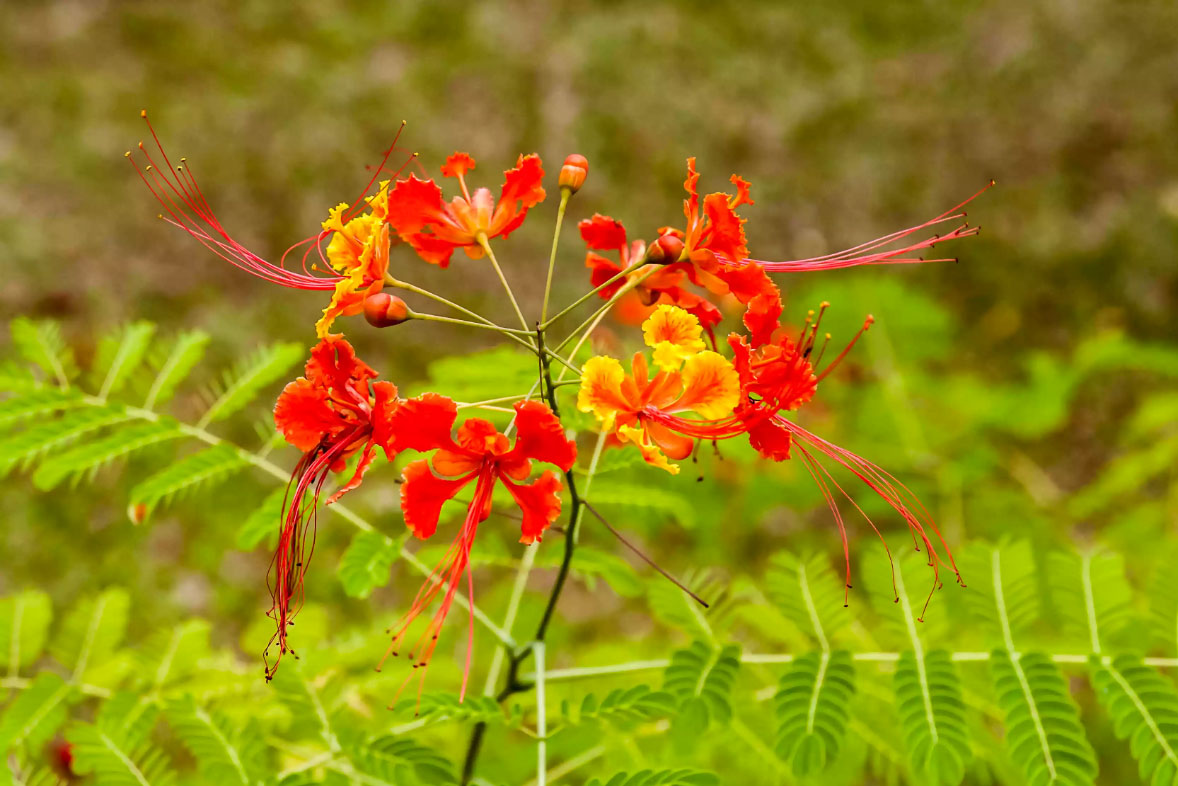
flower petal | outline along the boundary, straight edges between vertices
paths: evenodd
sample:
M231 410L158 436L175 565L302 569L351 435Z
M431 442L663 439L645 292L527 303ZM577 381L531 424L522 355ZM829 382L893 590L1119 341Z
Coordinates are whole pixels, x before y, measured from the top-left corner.
M668 371L677 371L685 359L705 348L705 344L701 338L702 328L697 318L683 309L666 304L660 305L643 325L644 339L647 345L654 348L654 361L659 368Z
M387 459L391 462L397 454L392 428L393 416L396 410L402 402L397 396L398 391L395 385L387 381L373 383L374 401L371 420L373 427L373 442L384 449Z
M751 346L755 348L767 343L771 340L773 334L780 326L779 321L783 310L779 292L759 294L750 300L742 321L750 332Z
M621 250L627 243L626 231L622 223L608 216L600 214L594 214L592 218L583 220L578 224L578 228L587 248L597 250Z
M412 174L408 179L398 181L390 193L388 201L388 221L406 242L413 244L412 237L427 225L444 220L444 206L441 189L433 180L422 180Z
M453 480L440 478L433 474L426 459L410 462L402 472L401 497L401 507L406 524L417 538L428 539L436 530L442 505L457 494L473 477L469 476Z
M638 447L645 461L653 466L663 469L673 475L679 474L680 470L679 466L671 463L659 448L648 441L645 432L641 429L630 426L621 426L617 431L617 436L624 441L628 441Z
M729 204L729 195L718 192L707 195L704 199L704 213L710 224L710 230L704 247L733 262L740 262L748 257L747 242L743 226L746 220L740 218Z
M467 172L475 169L475 160L468 153L462 152L455 152L447 158L445 163L441 168L442 174L447 177L462 177Z
M509 456L532 459L553 464L567 472L572 468L577 456L576 443L567 438L562 424L547 405L539 401L529 400L515 404L517 439L514 447Z
M327 402L326 392L305 378L300 378L287 384L278 398L274 410L275 423L278 430L288 442L305 453L315 448L326 434L343 426L343 421L331 408Z
M450 399L437 393L426 393L421 396L403 401L392 415L390 427L395 450L400 451L408 449L425 452L440 448L454 448L452 432L457 413L456 404Z
M732 208L734 209L744 204L754 205L755 203L750 194L751 184L740 176L734 173L730 178L730 182L737 187L737 194L730 202Z
M369 440L365 446L355 471L349 481L338 489L327 499L326 504L332 504L348 492L358 487L361 483L364 475L375 459L375 446L373 441Z
M506 237L522 223L528 210L545 198L546 193L541 184L544 173L539 155L534 154L519 157L516 167L505 172L505 180L487 237Z
M731 362L716 352L703 351L687 359L681 373L684 391L675 408L679 411L690 410L707 419L717 419L729 414L739 401L740 380Z
M790 432L771 419L763 419L757 418L748 430L750 445L765 458L775 461L789 460L792 444L792 438Z
M614 358L606 356L596 356L586 361L582 368L582 377L577 406L580 411L593 414L608 428L612 427L615 416L620 412L629 411L629 405L620 392L625 377L625 373L620 363Z
M533 484L517 485L503 478L504 485L517 503L523 513L520 542L528 544L541 540L543 532L558 518L562 507L560 492L563 484L557 473L547 470Z

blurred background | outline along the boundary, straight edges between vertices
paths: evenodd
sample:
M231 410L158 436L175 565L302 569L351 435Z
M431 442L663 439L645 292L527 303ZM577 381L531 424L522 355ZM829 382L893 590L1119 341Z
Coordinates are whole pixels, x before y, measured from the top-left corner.
M157 218L158 207L122 155L147 134L138 112L147 107L171 156L187 156L222 222L244 245L270 258L315 231L331 205L354 198L404 118L402 142L432 175L450 151L467 150L480 162L470 181L494 188L520 152L541 154L551 181L568 152L589 157L589 182L572 202L558 265L557 303L585 291L588 281L573 223L598 211L622 220L635 238L680 221L685 157L697 156L703 191L724 190L733 171L752 181L756 205L744 210L752 253L762 259L791 259L841 249L925 220L998 180L969 210L982 235L943 248L960 262L777 276L796 322L819 300L829 300L835 342L848 339L868 311L878 320L842 371L823 384L806 426L889 469L924 498L953 544L1018 534L1040 545L1102 543L1127 553L1129 578L1143 583L1173 543L1178 514L1178 343L1173 320L1178 285L1178 5L1160 0L779 3L775 2L346 2L19 0L0 4L0 312L58 320L84 366L101 333L136 318L159 322L161 336L196 327L213 334L209 359L192 374L198 384L247 351L277 339L311 345L322 296L269 286L227 265ZM219 643L235 646L269 603L260 585L269 554L234 547L239 522L271 489L254 478L234 479L200 504L178 503L136 528L125 517L127 487L174 455L164 450L101 474L99 486L41 494L18 472L0 485L0 593L32 584L62 603L117 583L133 593L132 636L192 613L210 618ZM840 551L828 510L799 467L759 468L736 449L724 461L702 461L703 482L632 468L601 494L645 491L642 509L615 503L613 516L671 571L758 576L771 549ZM607 662L666 649L639 601L578 585L565 598L551 650L554 666ZM380 333L353 317L339 324L381 374L406 387L459 385L462 365L430 366L441 357L494 348L489 336L421 324ZM394 566L392 583L364 601L347 598L329 576L352 534L334 520L323 527L309 591L333 624L384 627L418 582ZM488 266L458 256L445 272L395 248L392 271L508 323L512 315ZM555 206L551 198L497 252L526 309L538 310ZM383 468L353 501L390 535L401 536L392 469ZM481 583L480 602L499 616L513 574L492 566ZM538 572L520 620L534 620L552 573ZM860 495L895 543L905 536L887 511ZM241 442L257 441L251 421L238 418L220 432ZM883 554L856 524L858 560ZM199 412L199 393L178 399L177 415ZM511 532L487 533L512 554ZM601 531L589 530L598 548L616 549ZM614 324L615 339L629 346L635 336Z

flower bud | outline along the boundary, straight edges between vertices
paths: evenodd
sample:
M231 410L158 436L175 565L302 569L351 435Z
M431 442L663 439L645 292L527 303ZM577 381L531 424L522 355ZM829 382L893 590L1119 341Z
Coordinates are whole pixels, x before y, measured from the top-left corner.
M654 264L667 265L679 261L684 251L684 242L674 234L668 234L661 235L648 249L646 255L646 261Z
M576 193L584 184L588 171L588 162L586 158L578 154L572 154L566 158L559 174L558 185L563 189L569 189L570 193Z
M375 327L386 327L400 324L412 318L412 316L406 303L401 299L383 292L379 292L364 298L364 314L367 321Z

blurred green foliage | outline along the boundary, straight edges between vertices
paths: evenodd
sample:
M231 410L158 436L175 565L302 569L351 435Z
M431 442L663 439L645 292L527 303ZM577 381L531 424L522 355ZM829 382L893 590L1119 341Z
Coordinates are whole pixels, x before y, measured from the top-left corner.
M705 190L720 189L733 170L752 180L757 204L746 212L753 253L771 259L807 256L850 245L930 217L995 177L1000 184L970 208L984 234L946 250L962 262L781 277L793 319L819 300L831 300L830 331L846 338L870 311L878 321L842 371L824 384L806 427L884 466L926 501L958 554L969 554L974 540L1025 537L1035 546L1111 547L1159 618L1173 622L1173 583L1149 581L1171 558L1178 515L1178 345L1172 324L1178 290L1178 8L1172 2L764 3L138 2L57 2L0 4L0 304L5 316L54 317L80 367L103 366L102 336L139 319L159 323L148 361L182 330L208 332L208 361L194 368L172 409L193 422L215 394L222 368L276 341L310 345L320 296L275 288L238 272L153 218L158 208L121 155L144 134L137 111L148 107L170 152L188 156L216 210L236 237L270 257L316 229L328 206L354 196L403 118L410 122L402 142L432 172L452 149L468 149L481 163L472 179L494 185L518 152L539 151L552 171L568 151L586 154L592 171L569 216L610 213L641 238L679 220L684 158L697 155ZM0 485L0 593L36 586L64 611L114 585L128 590L130 638L138 643L192 615L209 620L215 647L254 655L265 631L266 528L249 511L275 497L246 471L195 501L162 506L139 528L125 514L135 485L193 450L167 443L130 458L128 470L102 469L92 490L36 491L15 466ZM757 465L740 447L724 445L722 460L706 455L675 480L609 453L593 499L666 567L744 600L772 590L769 556L783 549L839 557L830 515L801 467ZM551 668L668 657L702 635L663 594L658 577L617 566L617 544L589 526L583 578L564 599L549 648ZM348 664L372 663L373 643L410 601L418 579L376 539L358 552L350 526L326 517L308 587L319 606L299 622L305 645L354 629ZM362 355L401 386L478 397L489 387L479 370L513 365L488 336L429 324L378 333L355 318L346 325ZM450 271L433 270L400 248L392 261L399 275L507 320L511 314L487 266L458 257ZM554 207L550 200L498 252L526 307L538 304ZM518 554L509 528L485 528L478 604L500 618ZM1077 694L1105 783L1130 782L1137 770L1085 688ZM351 502L396 545L403 538L391 468L380 469ZM734 638L803 653L806 634L733 600ZM486 770L524 779L533 759L525 736L495 728ZM266 408L256 404L216 428L231 441L270 451ZM555 302L576 297L587 285L574 232L567 223ZM544 546L519 625L536 623L557 549ZM903 770L870 744L872 724L851 719L850 747L880 773ZM600 777L645 766L644 742L612 753ZM855 525L856 571L884 558L876 540ZM856 496L896 545L904 541L887 508L863 493ZM432 741L453 762L461 756L466 729L450 725ZM430 683L438 691L455 687L457 669L440 656ZM1175 641L1136 634L1133 648L1174 656ZM716 751L756 749L756 740L726 733L714 741ZM569 734L553 743L555 762L589 747ZM494 644L479 639L476 669L484 669ZM741 702L766 679L737 685ZM283 448L272 459L287 468L295 458ZM380 729L404 722L373 712ZM391 696L396 686L386 679L371 690ZM634 337L615 325L616 340L629 347ZM952 609L954 590L933 598ZM477 348L496 354L456 361ZM340 658L338 641L321 656Z

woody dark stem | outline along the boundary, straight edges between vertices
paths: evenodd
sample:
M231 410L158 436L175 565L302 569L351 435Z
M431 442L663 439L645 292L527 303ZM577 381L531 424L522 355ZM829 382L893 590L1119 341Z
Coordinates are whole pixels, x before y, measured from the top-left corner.
M571 569L583 502L579 495L572 469L564 472L571 501L569 525L565 533L565 545L563 557L544 612L533 638L533 642L544 642L547 631ZM519 675L521 666L531 652L531 643L509 654L507 674L503 686L495 700L501 703L513 695L530 690L534 685L520 681ZM550 355L545 351L544 330L538 325L536 331L537 346L543 395L555 416L559 419L559 410L550 367ZM487 727L486 722L478 722L472 731L463 767L461 785L466 786L471 782Z

